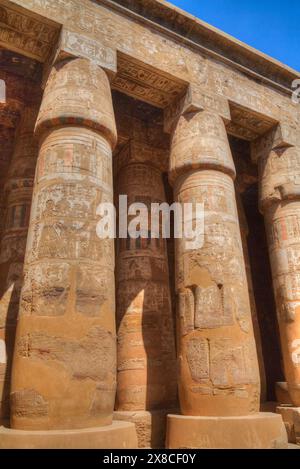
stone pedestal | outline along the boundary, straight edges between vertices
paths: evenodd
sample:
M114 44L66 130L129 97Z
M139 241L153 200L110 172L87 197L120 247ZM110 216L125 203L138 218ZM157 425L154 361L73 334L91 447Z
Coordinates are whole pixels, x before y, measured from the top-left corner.
M138 443L138 448L142 448L161 449L165 447L167 416L172 410L139 411L114 411L114 419L134 423L136 428ZM173 411L177 411L173 409Z
M291 405L281 405L276 408L276 412L281 415L283 421L287 432L289 442L294 443L300 445L300 407L294 407Z
M219 115L207 111L197 112L187 112L180 117L172 137L170 168L170 181L173 185L175 200L181 203L202 203L204 210L204 243L197 248L189 248L185 238L176 240L176 287L178 298L179 344L179 393L182 416L168 416L166 447L171 448L267 448L286 447L287 441L282 421L278 416L270 414L259 414L260 382L243 251L234 187L235 170L223 120Z
M190 449L194 448L201 449L287 449L288 445L286 432L281 417L275 414L269 413L260 413L252 415L237 417L209 417L173 415L168 415L168 422L166 442L166 447L170 449Z
M255 300L252 278L248 247L247 239L249 234L249 229L247 220L240 194L236 191L236 197L239 220L245 265L247 280L250 303L252 320L259 366L260 375L261 391L261 402L266 402L267 392L267 388L266 377L263 353L262 346L262 341Z
M76 430L54 430L44 431L14 430L0 427L0 449L96 449L135 449L137 446L137 440L135 427L132 423L115 421L111 425L101 427Z

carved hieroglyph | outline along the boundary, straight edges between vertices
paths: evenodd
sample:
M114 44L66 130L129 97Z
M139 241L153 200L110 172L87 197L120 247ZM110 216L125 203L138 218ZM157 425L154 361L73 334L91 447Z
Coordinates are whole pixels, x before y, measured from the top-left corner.
M300 147L275 146L274 132L263 138L258 143L260 186L260 204L261 210L264 214L273 279L274 292L277 306L277 313L280 333L285 375L291 400L295 406L300 406L300 204L299 200L300 190Z
M5 186L6 200L6 213L4 229L0 250L0 320L1 340L5 342L6 360L0 361L0 408L0 414L4 417L9 418L8 410L10 371L12 358L14 339L22 281L22 275L26 244L32 195L33 183L38 150L37 143L34 138L33 133L38 111L38 106L32 107L28 106L23 111L16 138L16 145L8 173L7 182Z
M218 115L204 111L183 114L179 119L172 138L170 169L170 180L174 186L175 200L182 203L189 202L204 203L205 228L203 248L187 251L184 238L176 240L176 286L178 301L179 339L179 394L182 413L186 415L205 415L214 416L245 415L259 411L259 374L247 287L247 283L233 182L235 171L223 120Z
M117 410L150 410L174 408L176 404L177 390L175 339L170 290L166 240L160 238L151 238L150 228L151 216L149 215L149 233L144 234L144 238L134 239L118 239L117 268L117 312L118 334L118 363ZM132 142L120 152L117 158L118 173L117 182L118 194L128 195L128 205L135 203L144 203L151 214L151 203L164 203L165 197L161 169L151 165L151 161L146 161L150 150L145 144L138 144Z
M34 17L23 10L16 9L5 0L0 7L0 44L17 52L20 52L39 61L43 62L47 57L55 40L58 35L59 25L50 20L46 20L41 21L39 17Z
M11 395L11 423L13 428L26 429L43 429L82 428L111 424L115 396L116 378L115 300L114 295L114 241L97 238L96 227L98 220L96 212L100 202L113 200L112 176L112 149L116 140L116 133L109 82L104 70L84 59L61 61L53 67L45 91L37 123L37 132L41 139L35 182L24 272L24 279L16 338Z

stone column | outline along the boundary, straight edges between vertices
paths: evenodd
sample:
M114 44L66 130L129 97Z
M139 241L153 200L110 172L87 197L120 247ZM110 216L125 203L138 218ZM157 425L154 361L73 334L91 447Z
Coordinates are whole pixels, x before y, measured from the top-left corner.
M167 446L171 448L186 447L211 448L260 448L286 445L281 419L271 414L259 414L260 389L259 374L243 254L234 187L235 170L223 120L218 114L207 110L193 110L182 114L179 118L172 137L170 168L170 180L174 188L175 200L181 203L204 203L205 230L203 247L188 251L184 238L176 241L176 286L178 298L179 342L179 394L182 416L168 416Z
M0 241L1 241L4 229L4 225L5 207L4 186L4 180L0 180Z
M258 142L259 171L260 181L260 208L265 217L265 221L273 279L273 284L277 310L285 375L287 383L289 395L294 406L300 407L300 253L300 151L300 146L295 146L279 144L274 137L273 133Z
M252 319L258 359L260 376L261 390L261 402L266 402L267 396L267 387L265 370L263 353L262 348L262 341L259 323L257 313L252 278L251 268L249 256L248 245L247 239L249 232L249 228L240 194L236 191L236 197L239 220L244 258L246 273L250 303Z
M31 447L79 447L100 448L127 447L135 444L134 425L120 422L112 423L116 384L116 346L114 280L114 240L99 238L96 233L97 208L100 203L113 201L112 175L112 148L117 140L109 80L103 69L86 59L69 58L60 61L52 68L45 90L36 128L40 141L40 146L35 180L24 271L24 284L22 290L13 365L11 401L11 427L16 430L1 435L2 447L10 445L25 447L29 430ZM43 430L57 430L49 435Z
M117 312L118 334L118 376L116 418L127 419L136 423L139 442L139 447L164 447L166 414L172 409L176 409L177 388L175 339L170 290L166 240L160 237L156 239L148 232L138 239L118 239L117 268ZM132 141L118 156L117 194L128 196L128 205L138 202L146 205L150 215L152 202L160 204L166 201L161 169L155 165L155 149ZM151 216L149 216L149 232L151 228ZM151 158L147 161L149 154Z
M17 316L19 307L20 294L22 282L22 276L26 245L33 185L38 149L36 140L34 136L34 128L39 107L29 106L23 109L16 137L15 149L9 169L5 186L6 202L6 214L2 241L0 247L0 321L3 358L1 378L2 378L0 398L1 413L3 418L9 418L9 394L11 367Z

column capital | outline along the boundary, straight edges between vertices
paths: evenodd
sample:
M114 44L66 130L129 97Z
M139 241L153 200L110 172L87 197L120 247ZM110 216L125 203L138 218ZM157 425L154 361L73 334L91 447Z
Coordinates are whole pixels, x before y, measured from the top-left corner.
M69 125L89 128L103 134L107 139L112 147L116 144L117 138L117 134L115 121L109 80L104 70L96 63L84 58L72 58L68 57L53 65L46 85L42 102L36 126L36 133L39 135L54 127Z
M194 84L189 84L187 91L182 96L177 99L169 106L164 110L164 131L167 133L172 133L181 115L205 110L218 115L226 122L231 120L230 108L228 100L218 95L211 95L196 85Z
M224 122L219 114L205 110L198 112L196 111L183 114L179 117L177 124L172 136L169 175L170 183L174 184L178 177L184 174L201 169L208 169L217 171L228 174L234 181L236 174L235 168Z
M84 35L69 30L65 27L63 27L60 34L57 46L45 64L43 78L42 82L44 87L51 72L52 67L56 64L68 58L83 58L89 60L94 64L102 68L107 74L110 80L113 79L117 71L117 51L105 45L97 39L92 39Z

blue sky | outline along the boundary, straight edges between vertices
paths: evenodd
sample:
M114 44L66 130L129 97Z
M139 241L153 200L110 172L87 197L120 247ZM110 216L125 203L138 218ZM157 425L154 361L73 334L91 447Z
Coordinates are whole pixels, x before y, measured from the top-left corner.
M277 59L295 69L300 71L300 0L169 0L170 2L218 28L263 52Z

